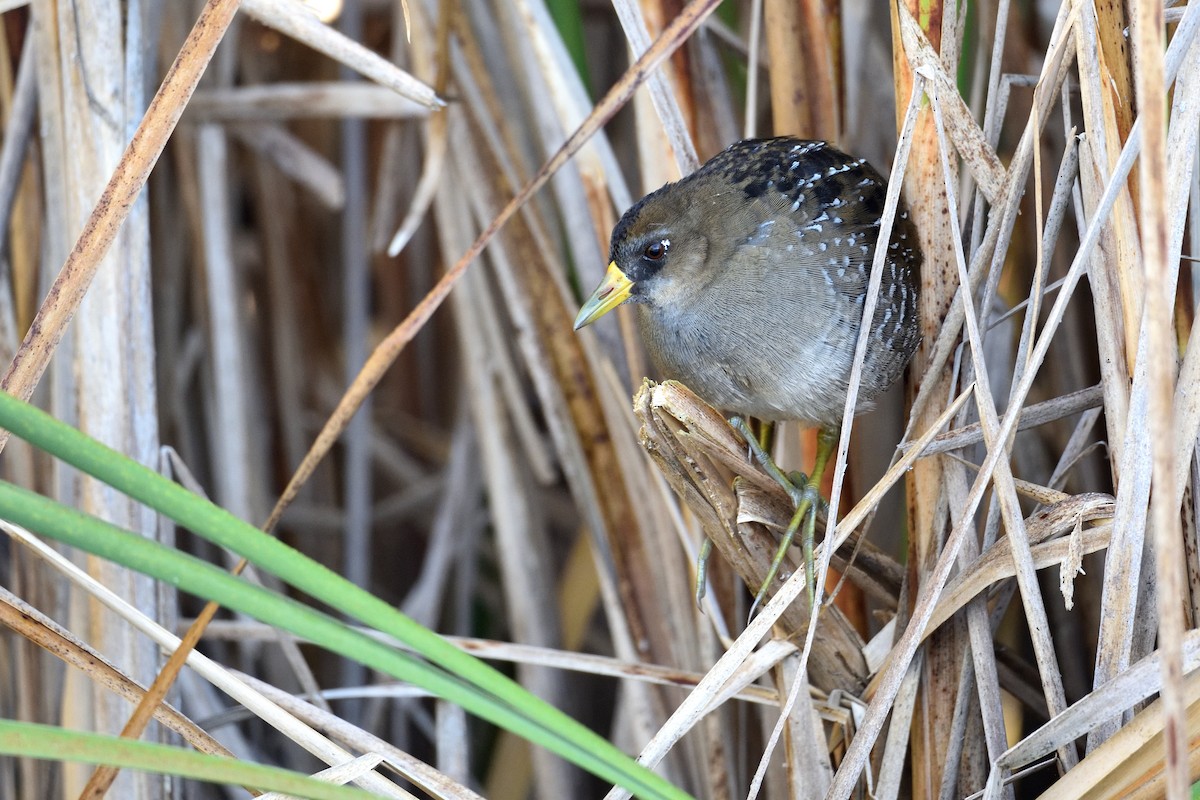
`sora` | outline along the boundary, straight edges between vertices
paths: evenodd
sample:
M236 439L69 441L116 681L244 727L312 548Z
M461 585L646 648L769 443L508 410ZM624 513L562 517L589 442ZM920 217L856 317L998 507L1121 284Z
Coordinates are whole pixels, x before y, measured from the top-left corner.
M681 381L713 406L727 413L773 421L794 420L823 429L812 484L817 486L841 421L886 193L886 182L871 166L820 141L778 138L737 142L690 175L648 195L625 213L612 234L609 266L603 282L581 308L574 326L579 329L626 301L637 303L640 334L661 375ZM900 375L918 345L916 273L922 259L915 229L902 206L894 223L863 368L856 410L865 411ZM802 518L815 525L816 490L783 481L799 507L767 582L771 580ZM806 561L811 582L811 535L806 531Z

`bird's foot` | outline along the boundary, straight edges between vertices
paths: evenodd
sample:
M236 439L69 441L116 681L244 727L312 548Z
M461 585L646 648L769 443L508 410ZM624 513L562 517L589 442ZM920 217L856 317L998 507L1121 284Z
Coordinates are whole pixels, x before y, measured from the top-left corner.
M763 448L745 420L739 417L729 419L731 426L744 437L751 454L760 465L788 494L796 509L781 539L766 576L756 595L749 616L753 616L764 599L768 589L777 576L798 531L802 536L800 543L803 553L806 587L810 609L815 601L815 575L814 550L816 519L819 512L827 511L829 505L819 493L820 480L836 437L835 433L822 429L818 441L818 450L812 478L796 471L785 475ZM698 598L703 595L698 587ZM702 551L702 559L707 554Z
M792 499L796 509L780 540L767 573L757 592L748 617L753 617L761 603L765 600L768 590L777 577L790 548L799 532L803 558L807 597L811 608L815 601L815 569L814 550L816 521L819 511L828 509L828 504L820 495L818 487L801 473L795 472L790 475L795 480L784 487Z

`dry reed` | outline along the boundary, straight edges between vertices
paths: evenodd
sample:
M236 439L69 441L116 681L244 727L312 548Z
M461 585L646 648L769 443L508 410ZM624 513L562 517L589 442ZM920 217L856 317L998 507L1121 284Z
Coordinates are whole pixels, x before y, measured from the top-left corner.
M1189 253L1200 239L1200 4L1112 3L892 3L890 16L866 0L705 2L351 1L333 28L296 0L0 3L7 34L0 46L0 214L4 220L0 312L4 385L133 457L177 475L485 658L512 664L522 683L598 729L696 797L1181 797L1200 775L1200 553L1197 515L1200 348L1189 347L1197 296ZM581 292L599 280L614 219L639 195L693 168L742 132L828 138L892 171L923 237L922 342L906 387L843 432L818 570L818 622L811 620L797 563L749 625L747 584L755 587L791 509L718 415L678 385L642 385L647 363L625 312L578 335L570 327ZM249 620L221 617L193 629L204 655L161 677L166 703L147 702L148 736L309 772L350 761L361 786L388 797L623 797L549 754ZM200 607L142 575L52 549L4 522L0 716L116 733ZM14 440L4 448L3 477L225 565L226 557ZM217 797L219 789L58 763L0 758L0 798L96 797L113 776L112 798ZM704 607L692 602L692 565L706 534L718 549ZM812 441L785 427L779 460L799 468Z

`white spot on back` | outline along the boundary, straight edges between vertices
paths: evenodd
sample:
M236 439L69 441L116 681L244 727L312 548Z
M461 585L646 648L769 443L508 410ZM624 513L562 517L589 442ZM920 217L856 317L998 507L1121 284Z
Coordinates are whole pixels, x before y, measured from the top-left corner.
M747 238L746 242L750 245L759 245L764 243L770 235L770 231L776 221L772 219L760 223L755 232Z

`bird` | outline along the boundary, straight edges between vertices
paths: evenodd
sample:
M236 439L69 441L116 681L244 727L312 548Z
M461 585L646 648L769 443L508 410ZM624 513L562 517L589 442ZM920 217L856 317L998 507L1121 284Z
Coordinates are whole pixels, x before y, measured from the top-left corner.
M886 196L887 182L870 164L823 141L780 137L737 141L689 175L648 194L625 212L612 232L608 268L601 283L578 310L576 331L624 303L637 305L637 329L660 376L682 382L712 406L729 415L761 463L790 493L798 508L754 605L764 597L802 520L805 525L805 560L812 600L812 532L820 499L816 489L840 427ZM916 228L902 200L894 220L862 369L855 413L866 411L900 377L919 344L918 277L922 256ZM811 479L788 480L771 462L743 422L748 416L771 422L791 420L822 430Z

